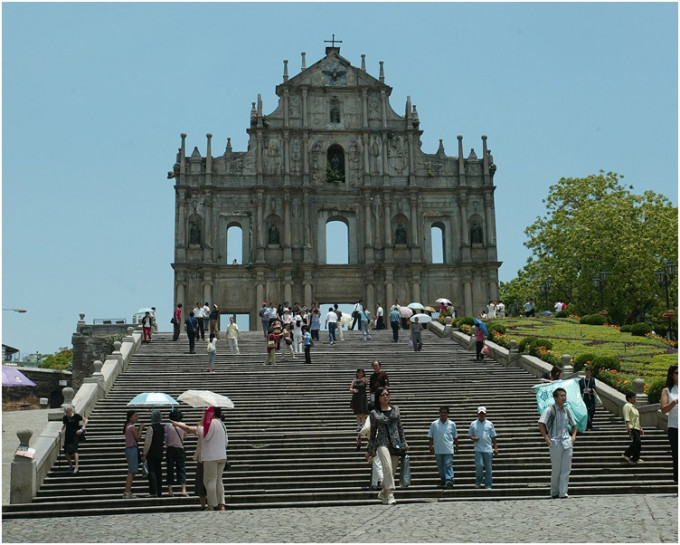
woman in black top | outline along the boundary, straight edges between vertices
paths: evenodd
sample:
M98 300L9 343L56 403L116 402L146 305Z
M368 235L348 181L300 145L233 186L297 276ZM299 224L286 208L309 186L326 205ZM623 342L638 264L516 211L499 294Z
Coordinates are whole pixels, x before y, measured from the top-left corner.
M65 409L65 415L62 420L65 427L64 451L66 459L69 465L69 471L73 471L73 474L79 474L79 456L78 451L79 443L84 432L87 423L87 419L74 412L74 407L69 405ZM82 426L79 422L83 422Z

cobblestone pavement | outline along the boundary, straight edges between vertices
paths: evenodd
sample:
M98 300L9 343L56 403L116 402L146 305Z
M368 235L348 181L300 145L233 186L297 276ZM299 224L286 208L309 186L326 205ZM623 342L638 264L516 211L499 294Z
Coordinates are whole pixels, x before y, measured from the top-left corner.
M375 543L452 542L475 543L485 542L568 543L641 543L678 542L678 495L573 496L567 500L538 499L494 501L446 501L388 506L377 504L371 507L332 507L297 509L238 510L222 512L165 513L90 517L12 520L2 521L2 542L137 543L239 542L244 543Z

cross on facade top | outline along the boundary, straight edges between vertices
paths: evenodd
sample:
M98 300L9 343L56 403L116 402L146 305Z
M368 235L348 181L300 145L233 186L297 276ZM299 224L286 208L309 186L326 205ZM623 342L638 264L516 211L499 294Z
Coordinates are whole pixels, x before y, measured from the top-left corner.
M336 40L334 36L336 35L332 34L332 40L324 40L324 43L330 43L332 44L331 47L335 47L335 43L344 43L340 40Z

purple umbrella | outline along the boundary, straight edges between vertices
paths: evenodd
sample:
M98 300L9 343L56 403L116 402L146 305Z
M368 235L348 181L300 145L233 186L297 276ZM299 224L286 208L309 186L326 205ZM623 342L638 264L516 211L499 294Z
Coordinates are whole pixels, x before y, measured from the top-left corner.
M15 386L36 386L36 384L28 378L16 368L7 366L2 366L2 386L14 387Z

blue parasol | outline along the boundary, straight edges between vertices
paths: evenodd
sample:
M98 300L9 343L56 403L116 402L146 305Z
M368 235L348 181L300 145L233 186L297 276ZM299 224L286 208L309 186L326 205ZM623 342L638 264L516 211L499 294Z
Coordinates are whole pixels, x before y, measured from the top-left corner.
M481 327L484 332L485 336L488 336L488 330L485 324L480 319L476 318L474 318L474 323L479 327Z

